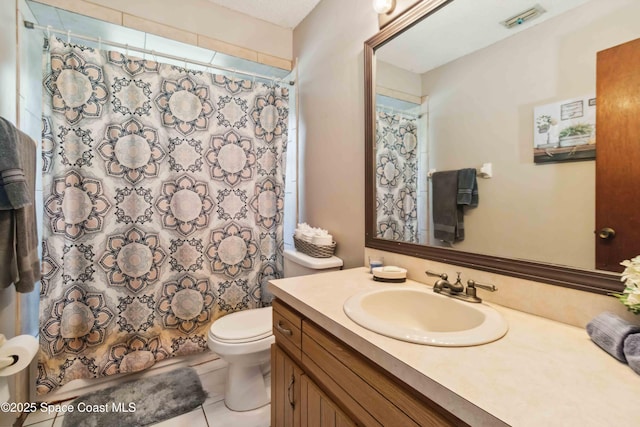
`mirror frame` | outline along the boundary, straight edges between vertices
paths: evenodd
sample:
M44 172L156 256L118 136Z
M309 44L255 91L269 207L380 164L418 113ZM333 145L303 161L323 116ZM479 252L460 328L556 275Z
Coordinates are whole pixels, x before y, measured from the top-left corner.
M454 0L424 0L404 12L364 43L365 101L365 247L382 250L459 266L535 281L601 294L608 294L612 292L621 292L624 288L619 274L592 270L587 270L552 264L478 254L443 248L382 239L375 237L376 210L375 205L375 91L375 50Z

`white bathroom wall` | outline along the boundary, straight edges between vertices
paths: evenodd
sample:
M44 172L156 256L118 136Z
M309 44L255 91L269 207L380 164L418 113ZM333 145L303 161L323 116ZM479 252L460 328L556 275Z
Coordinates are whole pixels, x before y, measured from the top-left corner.
M300 111L299 124L300 146L300 219L309 223L329 230L337 243L336 255L344 260L346 269L363 264L364 228L364 87L363 42L377 32L377 18L370 0L323 0L316 7L294 30L293 43L293 55L298 58Z
M289 110L288 139L286 159L285 184L284 213L284 245L285 249L291 249L294 247L293 240L293 235L296 227L297 217L297 198L298 194L297 187L298 184L296 171L298 158L297 141L296 96L297 86L292 86L290 90L289 99Z

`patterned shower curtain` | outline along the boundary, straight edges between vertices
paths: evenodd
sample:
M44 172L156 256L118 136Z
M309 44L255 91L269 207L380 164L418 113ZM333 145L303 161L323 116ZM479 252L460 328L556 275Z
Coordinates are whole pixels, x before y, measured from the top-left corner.
M283 244L284 164L287 137L288 93L287 88L200 72L71 44L51 38L44 81L43 156L44 224L38 393L46 393L76 378L92 378L142 370L163 359L202 351L207 348L207 332L212 321L228 313L271 303L264 289L268 279L281 277Z
M377 237L392 240L398 240L406 242L418 242L417 186L418 161L417 128L416 120L407 118L397 114L390 114L378 108L376 115L376 196L377 219L376 230Z

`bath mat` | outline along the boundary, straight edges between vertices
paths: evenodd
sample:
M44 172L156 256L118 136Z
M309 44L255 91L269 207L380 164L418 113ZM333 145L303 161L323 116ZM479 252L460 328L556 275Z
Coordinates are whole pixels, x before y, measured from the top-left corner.
M198 375L194 368L181 368L154 376L130 381L79 397L72 402L74 410L65 414L62 427L100 427L104 426L135 427L150 425L191 411L203 403L207 396L203 389Z

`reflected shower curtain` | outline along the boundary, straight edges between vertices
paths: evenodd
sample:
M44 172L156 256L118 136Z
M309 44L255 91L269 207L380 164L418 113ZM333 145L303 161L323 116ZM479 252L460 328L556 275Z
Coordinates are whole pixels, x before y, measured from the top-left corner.
M377 217L376 226L376 237L391 240L397 240L418 243L417 193L418 156L417 137L417 121L397 114L390 114L378 108L376 115L376 201Z
M264 288L268 279L281 277L283 244L284 164L287 137L288 89L215 75L70 44L52 37L44 83L43 151L44 229L38 393L46 393L76 378L92 378L141 370L167 358L203 351L207 348L207 331L212 321L226 313L270 304Z

